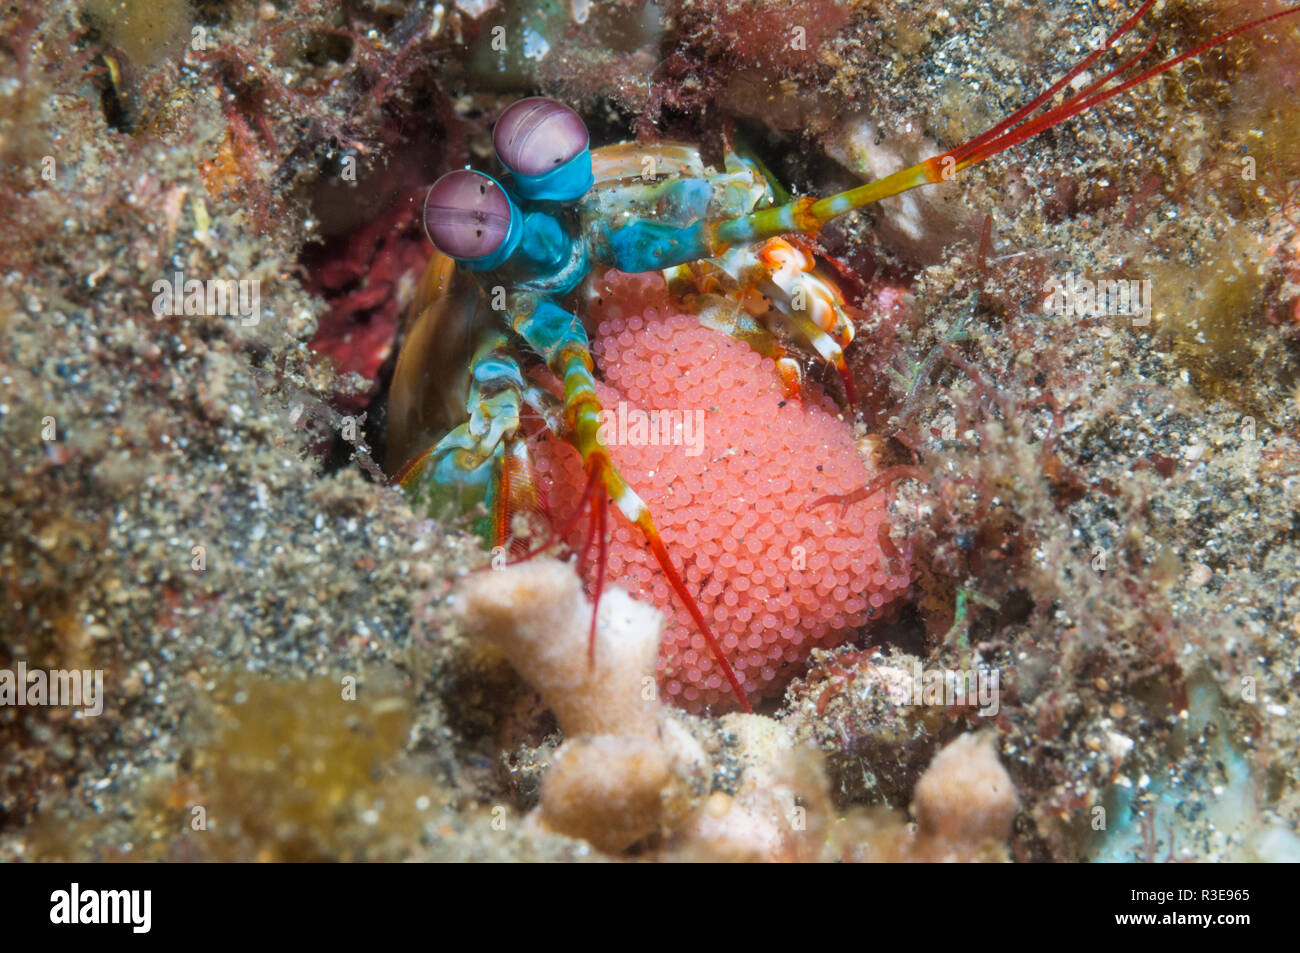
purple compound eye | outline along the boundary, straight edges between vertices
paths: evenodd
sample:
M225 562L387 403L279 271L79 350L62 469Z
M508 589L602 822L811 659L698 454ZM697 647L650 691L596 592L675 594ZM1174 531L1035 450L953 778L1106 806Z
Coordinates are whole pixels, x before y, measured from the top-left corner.
M430 188L424 208L424 222L429 239L443 254L460 259L477 259L493 254L508 236L511 220L511 202L499 185L486 175L470 170L457 170L444 175Z
M503 164L517 175L538 176L560 167L587 148L589 140L586 124L575 111L558 101L542 97L522 99L508 107L496 124L493 137L496 152Z

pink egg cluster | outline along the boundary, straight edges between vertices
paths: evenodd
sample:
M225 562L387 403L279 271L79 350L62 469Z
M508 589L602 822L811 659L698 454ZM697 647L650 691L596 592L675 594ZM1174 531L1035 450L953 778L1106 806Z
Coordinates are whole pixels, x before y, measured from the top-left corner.
M607 414L606 440L614 463L650 509L664 541L751 701L778 693L814 649L847 640L903 594L910 583L909 567L901 555L887 556L880 541L889 524L884 492L851 507L845 515L832 503L808 510L811 500L860 488L873 476L856 451L849 424L833 402L813 384L801 398L786 398L774 362L674 307L658 277L609 274L590 310L597 324L591 347L603 381L597 392ZM660 687L672 703L694 712L737 707L724 676L635 526L614 511L606 579L657 605L669 619L659 662ZM537 464L557 525L564 525L579 500L586 477L576 451L549 437L538 446ZM585 519L576 526L569 544L580 551L588 530ZM637 429L637 419L668 422Z

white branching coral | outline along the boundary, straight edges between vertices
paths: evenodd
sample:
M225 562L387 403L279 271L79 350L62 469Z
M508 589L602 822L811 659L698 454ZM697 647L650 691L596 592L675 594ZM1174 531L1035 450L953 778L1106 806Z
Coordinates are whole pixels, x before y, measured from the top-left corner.
M666 859L759 861L766 860L1006 860L1006 842L1018 806L1014 786L999 762L991 734L961 736L938 753L916 787L913 808L918 823L914 831L896 811L851 809L838 818L830 797L820 752L796 744L788 726L764 716L734 714L712 723L662 706L654 678L662 625L660 613L615 588L601 597L593 665L587 653L592 609L570 564L537 558L505 569L471 575L458 592L459 614L470 635L495 645L552 709L565 736L543 780L539 805L529 821L543 829L586 840L605 852L620 853L636 845L656 847ZM699 739L710 735L727 739L718 765L712 764ZM711 790L715 772L733 778L724 790Z
M650 837L667 835L694 806L692 794L707 767L703 752L686 731L667 719L657 697L654 677L662 619L654 608L635 602L622 590L610 589L601 597L593 665L588 663L588 642L591 607L571 566L554 560L537 559L513 567L470 577L461 589L461 614L469 633L497 645L516 670L534 686L554 713L566 739L546 775L536 820L552 830L587 840L606 851L619 852Z
M620 589L608 589L601 599L594 664L589 666L588 647L591 607L571 566L558 560L538 558L521 564L468 577L461 589L461 615L470 634L496 645L512 665L540 693L567 737L591 734L642 735L655 731L662 712L654 690L654 670L659 648L660 617L655 608L636 602Z

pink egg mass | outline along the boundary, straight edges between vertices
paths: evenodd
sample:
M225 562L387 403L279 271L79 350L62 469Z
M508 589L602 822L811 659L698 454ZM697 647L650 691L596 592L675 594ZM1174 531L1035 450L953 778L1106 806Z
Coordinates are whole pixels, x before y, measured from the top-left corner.
M889 518L884 491L847 509L829 503L809 511L810 501L862 488L874 475L856 450L849 419L816 384L807 385L802 397L787 398L773 361L720 332L702 326L669 298L661 277L609 273L588 309L595 324L591 348L603 381L597 392L605 411L601 428L614 463L650 508L664 542L720 642L751 702L779 693L815 647L829 647L855 637L868 621L879 617L905 593L911 580L905 557L881 549ZM613 509L606 580L659 607L668 619L658 666L660 688L672 703L694 712L738 707L719 666L656 563L637 528ZM537 467L557 526L566 525L587 480L577 453L568 445L545 436L536 451ZM585 518L574 527L568 544L580 552L589 532Z

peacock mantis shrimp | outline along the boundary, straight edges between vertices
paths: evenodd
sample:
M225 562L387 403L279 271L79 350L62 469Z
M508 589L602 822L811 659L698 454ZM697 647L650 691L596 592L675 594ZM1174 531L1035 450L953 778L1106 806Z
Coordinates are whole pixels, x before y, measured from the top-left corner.
M798 236L811 236L840 215L906 191L939 182L1094 108L1245 32L1300 11L1298 6L1252 20L1155 65L1140 69L1150 44L1090 82L1085 74L1142 20L1157 0L1146 0L1098 48L1015 113L961 145L883 178L829 197L789 199L758 163L726 145L723 171L706 168L696 147L679 143L622 143L592 150L583 119L563 103L535 96L508 106L493 130L494 147L505 174L497 178L468 168L447 173L430 188L424 210L426 230L436 250L416 293L390 396L388 463L407 494L426 507L485 508L479 530L495 544L521 553L516 519L548 514L530 457L524 420L532 414L580 454L588 478L576 514L588 514L589 532L581 559L596 545L594 599L602 592L610 503L640 531L674 592L690 614L742 708L750 709L743 687L656 529L651 511L615 467L601 434L594 364L580 311L583 283L604 269L664 273L672 290L724 290L734 306L710 310L706 321L775 360L788 389L800 388L799 354L809 352L838 371L850 407L855 399L844 355L855 329L842 295ZM528 372L539 362L562 384L562 398L540 385Z

